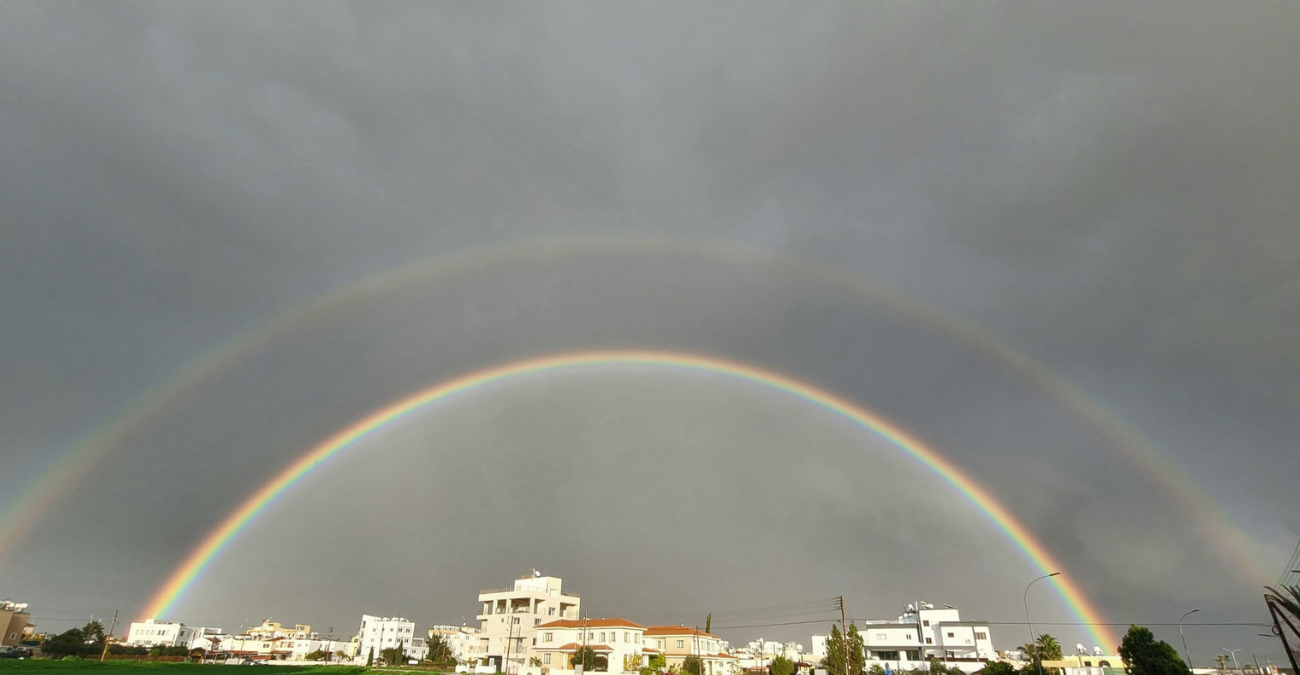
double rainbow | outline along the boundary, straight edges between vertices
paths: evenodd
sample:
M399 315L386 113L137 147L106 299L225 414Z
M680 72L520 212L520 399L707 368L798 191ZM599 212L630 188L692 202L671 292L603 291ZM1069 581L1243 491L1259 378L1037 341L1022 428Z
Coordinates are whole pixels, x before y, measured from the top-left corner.
M568 353L525 359L465 374L400 399L349 425L299 457L258 489L215 527L158 588L140 615L145 618L166 616L224 549L260 514L319 464L391 422L417 410L483 386L537 373L614 366L645 366L717 374L784 392L849 420L883 438L912 457L976 506L1030 562L1044 573L1065 569L1044 545L988 491L948 459L916 437L872 411L831 392L773 371L715 357L668 351L614 350ZM1110 647L1118 643L1105 626L1101 614L1068 574L1052 578L1056 591L1082 623L1087 625L1096 644Z

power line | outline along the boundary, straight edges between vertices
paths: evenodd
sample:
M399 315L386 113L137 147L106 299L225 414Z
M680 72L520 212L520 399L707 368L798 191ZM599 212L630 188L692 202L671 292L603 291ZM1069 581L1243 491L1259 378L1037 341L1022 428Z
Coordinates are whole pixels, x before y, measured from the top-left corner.
M1300 568L1300 540L1298 540L1292 555L1277 582L1278 586L1284 585L1292 576L1296 574L1296 570Z
M1127 626L1131 625L1148 626L1178 626L1178 623L1152 622L1041 622L1034 622L1041 625L1068 626ZM1184 627L1205 626L1267 627L1272 625L1267 623L1253 622L1207 622L1203 623L1184 623ZM1000 621L977 622L992 625L1026 625L1026 622Z

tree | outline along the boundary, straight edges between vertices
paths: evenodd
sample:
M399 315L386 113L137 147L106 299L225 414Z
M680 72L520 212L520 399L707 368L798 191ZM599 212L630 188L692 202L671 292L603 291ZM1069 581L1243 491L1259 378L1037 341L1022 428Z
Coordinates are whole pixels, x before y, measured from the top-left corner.
M623 659L623 672L636 672L641 669L642 657L640 654L626 654Z
M666 658L665 654L657 653L651 655L648 662L648 667L657 672L663 672L667 667Z
M83 635L83 639L87 642L96 642L102 644L105 638L105 632L101 621L97 620L92 620L81 629Z
M867 675L885 675L885 669L878 663L873 663L867 670Z
M1036 641L1037 653L1041 660L1047 661L1056 660L1061 660L1063 656L1062 648L1057 640L1049 634L1044 633L1039 636Z
M1015 675L1015 670L1009 663L998 661L988 663L983 669L981 675Z
M325 659L328 653L322 649L318 649L303 656L305 660L316 661L326 660Z
M865 650L863 638L856 627L856 623L850 623L848 634L848 643L850 668L853 675L861 675L865 669Z
M795 665L793 661L783 656L777 656L772 659L770 670L770 675L793 675L795 669Z
M444 663L452 658L451 647L444 635L436 633L432 633L427 641L428 650L427 659L435 663Z
M828 675L845 675L845 640L837 625L833 624L831 634L827 641L827 656L822 659L820 665L827 670Z
M711 624L712 616L711 612L706 615L706 622L705 633L711 633Z
M405 661L405 652L403 646L399 645L394 647L382 649L380 655L382 662L389 666L400 665Z
M683 661L681 671L684 675L702 675L703 667L703 663L699 656L693 655L688 655Z
M592 646L581 646L570 658L570 665L574 667L581 664L584 672L595 670L607 670L608 666L608 661L607 657L597 654Z
M1132 625L1123 639L1119 652L1126 665L1126 670L1129 675L1190 675L1190 671L1174 648L1164 641L1156 641L1150 630L1144 627Z
M47 638L41 645L41 651L45 654L59 656L73 656L88 652L83 630L74 628L51 638Z

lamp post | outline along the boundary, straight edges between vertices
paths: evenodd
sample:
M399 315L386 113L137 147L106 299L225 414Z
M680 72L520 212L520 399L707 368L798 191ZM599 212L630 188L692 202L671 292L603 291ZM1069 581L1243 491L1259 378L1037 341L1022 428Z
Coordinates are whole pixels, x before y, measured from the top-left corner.
M1229 652L1233 660L1234 666L1234 670L1238 670L1240 669L1235 653L1237 651L1241 651L1242 648L1235 649L1231 649L1221 648L1221 652Z
M1201 611L1199 607L1183 614L1179 621L1179 630L1184 650L1184 655L1187 662L1187 666L1190 671L1192 667L1185 637L1183 630L1183 621L1191 614Z
M1032 626L1027 600L1027 596L1030 589L1036 582L1052 577L1057 576L1061 573L1058 571L1041 576L1031 581L1026 587L1023 597L1027 623L1031 637L1030 646L1037 651L1035 643L1036 639ZM1041 655L1037 655L1036 661L1039 675L1043 675L1041 660Z

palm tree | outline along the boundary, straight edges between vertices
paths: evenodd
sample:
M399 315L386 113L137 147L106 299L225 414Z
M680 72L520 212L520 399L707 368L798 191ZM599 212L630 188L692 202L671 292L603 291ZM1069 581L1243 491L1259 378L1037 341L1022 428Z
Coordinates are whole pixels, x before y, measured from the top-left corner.
M1049 634L1044 633L1039 636L1036 642L1037 650L1037 654L1041 655L1042 660L1060 660L1063 658L1062 649L1058 641L1054 637Z
M1296 618L1300 618L1300 585L1292 585L1290 586L1283 584L1280 590L1270 587L1265 587L1267 591L1275 597L1278 605Z
M1300 640L1300 585L1282 585L1280 590L1268 587L1264 598L1274 621L1274 632L1281 640L1294 671L1298 672L1297 657L1300 653L1300 645L1291 644L1290 639Z

